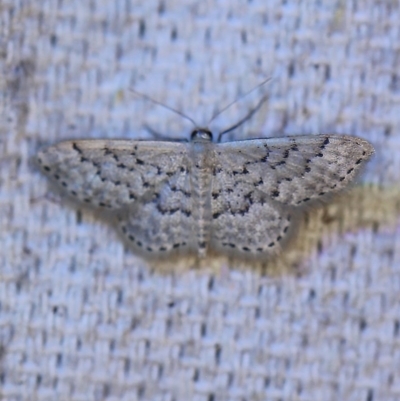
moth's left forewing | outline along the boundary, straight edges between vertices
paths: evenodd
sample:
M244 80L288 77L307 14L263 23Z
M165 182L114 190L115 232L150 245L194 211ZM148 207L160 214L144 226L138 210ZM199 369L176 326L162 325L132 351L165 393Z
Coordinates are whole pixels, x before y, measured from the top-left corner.
M360 138L350 136L325 134L249 140L224 143L220 145L220 164L235 172L235 179L246 181L275 201L288 205L295 206L303 205L311 201L342 190L352 181L374 152L372 145Z

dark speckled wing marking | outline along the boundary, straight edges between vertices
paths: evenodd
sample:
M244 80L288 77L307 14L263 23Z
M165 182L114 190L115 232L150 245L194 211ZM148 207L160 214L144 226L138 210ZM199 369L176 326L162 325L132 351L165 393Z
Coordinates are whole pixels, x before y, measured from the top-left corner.
M272 200L252 185L245 182L230 184L221 189L216 181L212 187L212 212L211 235L211 246L217 251L243 254L255 256L266 256L278 252L282 247L292 225L293 211L286 206Z
M211 233L211 242L216 249L226 250L255 255L269 254L280 250L291 227L292 216L298 207L344 189L354 178L357 173L373 153L373 148L367 141L355 137L338 135L302 136L249 140L223 143L215 146L217 164L214 169L211 193L212 216Z
M120 228L131 244L141 253L157 255L170 252L178 252L197 251L196 232L196 226L193 213L191 184L190 175L187 169L181 166L174 174L168 174L168 178L149 192L133 205L122 209L117 212L117 216Z
M189 249L193 244L193 219L191 215L191 190L189 177L188 144L173 142L118 140L77 140L63 142L49 147L39 152L37 159L45 173L69 195L79 201L105 210L117 219L120 229L131 244L142 253L154 254L180 249Z

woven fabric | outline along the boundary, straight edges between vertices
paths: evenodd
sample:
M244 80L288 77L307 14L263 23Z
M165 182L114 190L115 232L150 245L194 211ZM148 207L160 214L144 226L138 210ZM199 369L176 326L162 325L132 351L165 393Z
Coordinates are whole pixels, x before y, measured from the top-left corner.
M145 400L204 401L249 400L394 401L400 399L400 70L400 6L397 0L197 1L172 0L16 1L2 0L0 8L1 43L0 198L0 400ZM295 239L281 258L254 266L228 259L214 259L198 270L188 263L173 264L164 270L140 259L127 250L114 230L87 210L78 210L54 194L30 160L41 146L76 137L147 138L145 124L172 137L188 137L192 127L188 121L130 92L131 87L188 114L202 125L211 115L270 75L273 80L223 113L211 126L226 127L238 120L266 92L270 99L253 120L236 131L232 138L326 132L358 135L372 142L377 152L359 183L345 195L306 213Z

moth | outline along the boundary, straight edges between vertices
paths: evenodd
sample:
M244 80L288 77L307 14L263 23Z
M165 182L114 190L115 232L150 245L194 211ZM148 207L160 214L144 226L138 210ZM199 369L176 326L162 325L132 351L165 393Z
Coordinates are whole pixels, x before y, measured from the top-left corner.
M106 212L135 251L141 255L161 257L175 253L193 253L203 258L209 252L264 258L281 251L294 226L294 215L306 205L325 198L344 189L351 183L374 152L373 146L363 139L346 135L325 134L253 139L228 142L214 141L212 133L208 128L194 128L188 142L157 140L121 140L89 139L65 141L42 149L36 157L43 172L67 195L80 203ZM223 133L237 127L243 120Z

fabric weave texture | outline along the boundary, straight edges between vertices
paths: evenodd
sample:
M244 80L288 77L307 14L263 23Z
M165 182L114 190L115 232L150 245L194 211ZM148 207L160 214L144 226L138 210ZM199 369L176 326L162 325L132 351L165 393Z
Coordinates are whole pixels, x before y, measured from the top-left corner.
M112 400L237 401L241 400L394 401L400 399L400 72L400 3L389 0L280 1L274 0L188 2L179 0L22 1L3 0L0 6L1 46L0 69L0 400ZM270 98L252 120L229 135L229 140L284 135L331 133L355 135L372 142L376 153L357 184L343 195L308 211L299 223L298 235L280 258L255 266L228 258L212 259L198 270L189 262L175 262L165 271L131 253L111 227L88 210L64 203L30 160L42 146L73 138L151 139L145 125L172 138L188 138L193 127L177 115L132 93L130 87L187 114L202 126L216 112L269 76L273 78L268 84L236 103L210 125L215 132L239 120L266 92Z

